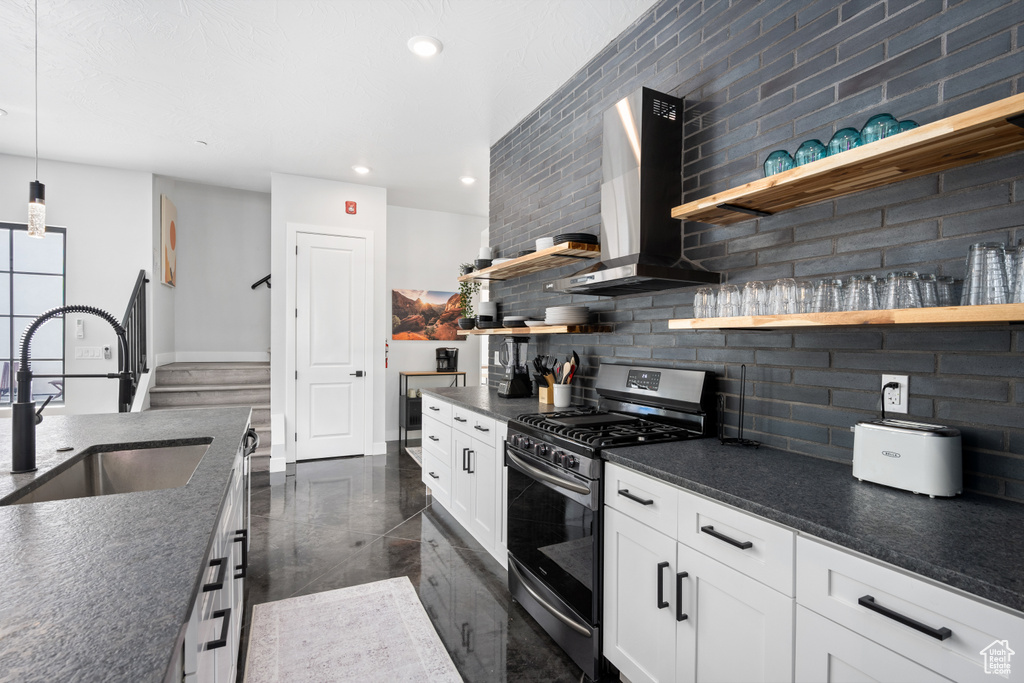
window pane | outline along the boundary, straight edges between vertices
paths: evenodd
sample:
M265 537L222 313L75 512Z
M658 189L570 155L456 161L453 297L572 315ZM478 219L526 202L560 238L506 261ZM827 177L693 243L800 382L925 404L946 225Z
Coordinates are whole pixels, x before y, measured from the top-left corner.
M50 395L54 396L52 403L63 401L63 394L64 380L59 378L34 378L32 387L33 399L40 402ZM50 362L32 362L33 373L37 375L63 374L63 364L58 361Z
M11 348L11 340L10 331L11 318L4 316L0 318L0 361L8 359L12 357Z
M2 273L0 276L0 315L10 315L10 308L11 304L10 297L10 273ZM0 241L2 241L2 231L0 231Z
M0 271L10 271L10 241L12 232L17 232L5 227L4 229L0 229Z
M55 232L47 232L43 238L37 238L29 237L26 231L16 230L14 234L14 271L64 274L64 234Z
M63 277L48 275L24 275L15 273L14 277L14 314L38 316L48 310L63 305Z
M41 327L36 330L31 342L30 359L63 359L63 343L62 318L58 317L47 321ZM15 356L20 357L22 340L24 332L32 322L33 318L14 318L15 338Z

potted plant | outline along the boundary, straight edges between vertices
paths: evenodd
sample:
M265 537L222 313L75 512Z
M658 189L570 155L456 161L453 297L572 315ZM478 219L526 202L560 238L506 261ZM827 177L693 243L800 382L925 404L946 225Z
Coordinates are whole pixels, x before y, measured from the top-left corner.
M458 320L459 328L466 330L473 329L476 323L474 316L473 304L472 300L474 295L480 290L480 283L472 280L466 280L459 283L459 305L463 315ZM465 268L468 264L463 264L461 268Z

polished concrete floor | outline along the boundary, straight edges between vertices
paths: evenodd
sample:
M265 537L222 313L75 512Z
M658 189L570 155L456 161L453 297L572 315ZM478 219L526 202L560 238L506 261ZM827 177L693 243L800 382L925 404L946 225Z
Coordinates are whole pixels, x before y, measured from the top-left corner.
M439 505L431 505L420 477L420 467L392 442L386 455L298 463L294 475L272 483L269 473L255 471L252 477L251 537L246 602L246 626L254 604L403 576L409 577L444 644L465 681L470 683L504 681L580 681L581 672L508 593L506 571ZM244 630L240 668L244 667L247 634Z

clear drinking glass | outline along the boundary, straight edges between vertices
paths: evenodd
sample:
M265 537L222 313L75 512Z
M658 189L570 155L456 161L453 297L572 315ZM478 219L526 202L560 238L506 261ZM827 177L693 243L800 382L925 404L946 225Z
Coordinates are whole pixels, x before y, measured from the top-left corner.
M740 315L740 290L736 285L727 284L720 286L717 299L716 308L718 317L736 317Z
M1006 270L1005 247L1000 243L988 242L990 243L976 243L970 247L967 264L967 274L964 284L961 305L1007 304L1010 300Z
M716 308L716 299L715 290L710 287L703 287L698 289L695 295L693 306L693 318L704 318L715 317L717 313Z
M1005 252L1005 256L1008 290L1012 301L1016 283L1018 255L1020 242L1016 248L1012 245L1007 245Z
M1014 286L1011 292L1011 303L1024 303L1024 242L1019 242L1015 250L1016 254L1014 261Z
M938 276L936 281L937 305L941 307L955 306L959 305L960 299L956 292L956 286L954 278L950 276Z
M764 164L764 173L766 177L794 168L794 161L787 151L783 150L776 150L769 154Z
M844 311L874 310L878 308L877 296L875 287L876 279L874 275L855 275L850 278L846 288L844 306Z
M914 271L898 271L887 274L881 308L890 309L917 308L921 307L921 299L918 287L919 274Z
M797 313L797 301L796 297L797 283L793 278L780 278L775 281L772 286L769 293L769 313L777 315L790 314Z
M741 305L741 314L745 316L753 316L764 315L768 313L768 290L764 282L760 281L752 281L746 283L742 292Z
M796 286L796 293L795 297L796 303L796 313L808 313L812 311L814 296L814 288L813 283L806 281L799 281Z
M935 307L939 305L938 300L937 279L934 274L920 274L918 282L918 288L922 307Z
M829 278L820 280L815 284L814 291L814 298L812 306L812 312L829 312L842 311L844 299L842 285L842 281L836 279Z

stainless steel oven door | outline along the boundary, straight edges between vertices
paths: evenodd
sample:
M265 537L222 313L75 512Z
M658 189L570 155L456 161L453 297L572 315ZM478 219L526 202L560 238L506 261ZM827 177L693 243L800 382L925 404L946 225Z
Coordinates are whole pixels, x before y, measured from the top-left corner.
M600 481L590 481L554 467L526 452L513 447L506 442L505 460L508 467L508 499L507 522L508 549L511 556L539 579L589 624L594 624L600 590L598 583L600 558L598 529Z

